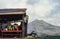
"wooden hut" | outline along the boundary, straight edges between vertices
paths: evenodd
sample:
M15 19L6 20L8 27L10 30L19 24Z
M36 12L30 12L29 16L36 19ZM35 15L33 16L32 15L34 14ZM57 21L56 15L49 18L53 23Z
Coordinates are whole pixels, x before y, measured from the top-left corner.
M27 36L27 29L28 17L26 14L26 9L0 9L0 37L16 37L14 36L19 37L23 37Z

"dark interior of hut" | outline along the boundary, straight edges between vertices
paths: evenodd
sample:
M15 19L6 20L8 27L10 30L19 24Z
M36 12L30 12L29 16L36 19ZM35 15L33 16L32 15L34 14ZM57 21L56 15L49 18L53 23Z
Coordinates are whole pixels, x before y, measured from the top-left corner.
M22 22L19 20L22 20L22 15L16 14L12 15L0 15L0 29L3 30L7 30L5 31L10 30L21 30L22 28Z

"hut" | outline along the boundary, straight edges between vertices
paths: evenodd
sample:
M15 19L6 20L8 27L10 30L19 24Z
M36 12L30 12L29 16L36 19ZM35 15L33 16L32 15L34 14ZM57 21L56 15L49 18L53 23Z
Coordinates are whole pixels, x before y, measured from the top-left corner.
M19 37L23 37L27 36L27 27L28 19L28 15L26 15L26 9L24 8L22 9L0 9L0 37L16 37L14 36Z

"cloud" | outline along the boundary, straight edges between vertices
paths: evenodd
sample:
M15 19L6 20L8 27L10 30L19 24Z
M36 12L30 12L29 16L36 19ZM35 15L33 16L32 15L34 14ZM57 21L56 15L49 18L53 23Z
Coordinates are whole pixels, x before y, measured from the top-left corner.
M36 19L40 19L41 21L41 19L45 20L50 23L55 24L55 23L59 24L58 19L59 21L59 16L60 15L55 15L58 13L59 14L60 12L59 13L60 7L59 3L60 5L60 0L0 0L0 6L1 10L3 8L27 8L27 15L29 15L29 22L30 22Z
M38 3L36 2L37 3L33 2L35 4L29 4L31 5L27 4L28 5L30 6L27 11L27 14L30 15L31 18L33 19L35 16L37 20L38 17L38 19L41 18L39 19L46 18L50 13L49 12L52 8L53 10L54 5L52 6L49 2L48 0L40 0ZM31 21L31 20L30 19L30 21Z
M49 11L51 12L49 12L50 14L48 16L47 20L45 19L47 21L52 24L60 26L60 0L51 0L50 2L54 3L52 4L55 5L53 9ZM52 20L49 20L50 19Z
M33 5L39 2L41 0L28 0L27 3L27 4L32 5Z

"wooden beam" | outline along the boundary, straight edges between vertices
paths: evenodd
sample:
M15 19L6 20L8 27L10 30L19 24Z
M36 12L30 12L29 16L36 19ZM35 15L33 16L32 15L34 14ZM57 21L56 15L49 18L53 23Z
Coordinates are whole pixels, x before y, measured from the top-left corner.
M26 36L25 35L25 31L24 22L24 14L22 18L23 18L22 24L22 28L23 32L22 33L22 37Z
M0 13L0 15L4 15L11 14L25 14L25 12L9 12L7 13Z

